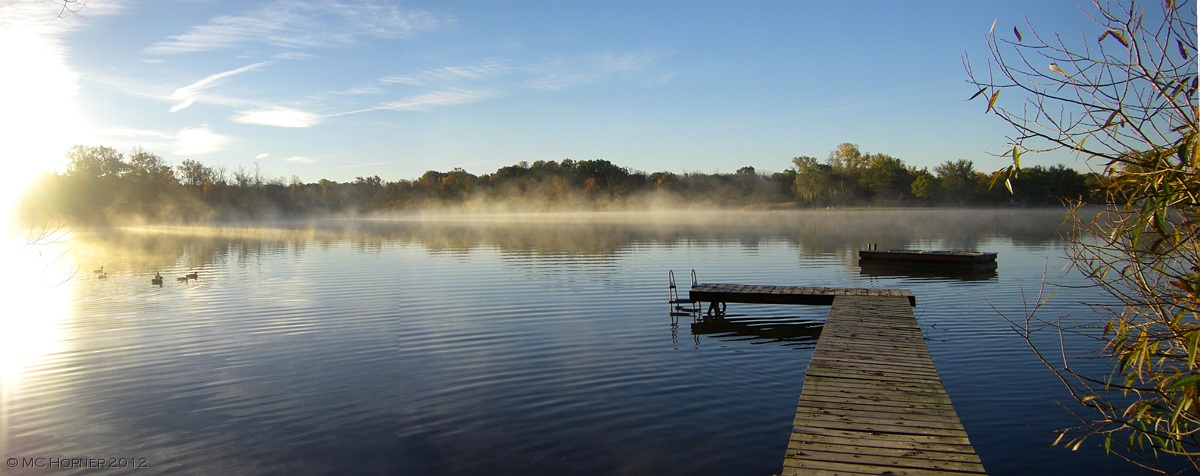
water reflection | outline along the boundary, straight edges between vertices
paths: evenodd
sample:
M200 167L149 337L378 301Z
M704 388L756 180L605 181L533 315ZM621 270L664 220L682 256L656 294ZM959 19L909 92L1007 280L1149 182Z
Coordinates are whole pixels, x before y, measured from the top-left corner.
M696 319L691 325L691 333L697 337L705 336L724 341L745 341L756 344L771 343L780 343L787 346L809 349L814 348L824 325L820 322L816 322L807 317L757 317L733 314L722 316L703 316Z
M108 280L82 275L40 297L23 291L13 302L38 314L8 321L31 346L6 357L1 413L7 456L81 455L150 457L152 475L177 470L217 474L247 472L478 474L761 474L778 472L810 352L828 307L732 305L724 320L680 318L666 337L666 270L696 268L702 281L913 289L920 297L916 313L924 328L937 330L929 346L948 389L985 462L1035 457L1033 468L1103 472L1105 464L1079 464L1086 449L1064 456L1028 434L1029 420L1059 409L1045 386L998 389L996 382L1029 382L1039 365L985 302L1013 303L1015 292L1041 278L1041 258L1021 257L1054 254L1058 211L972 211L954 219L941 210L674 215L612 215L486 219L326 220L273 227L171 228L79 231L62 247L72 268L109 270ZM982 281L860 275L854 255L868 242L887 248L1001 248L1001 272ZM202 278L184 283L169 279L194 271ZM162 288L148 283L156 271L168 277Z
M950 266L929 266L925 264L919 264L915 266L911 264L884 263L867 261L859 263L860 272L863 276L878 277L898 277L936 279L941 280L950 279L964 281L995 281L998 275L997 268L983 269L976 269L972 267Z
M999 238L1034 245L1056 240L1064 211L1048 210L886 210L765 212L725 212L670 214L601 214L563 217L518 215L507 219L470 220L455 216L367 220L323 220L279 223L270 228L248 226L208 228L164 227L109 229L78 233L71 249L79 263L108 264L110 273L152 273L161 269L200 269L236 255L243 263L257 255L301 252L308 247L326 249L338 243L349 243L357 253L379 254L394 246L417 245L430 252L462 256L483 249L495 249L520 261L530 256L573 256L614 257L649 244L671 247L732 243L751 251L766 242L787 242L796 249L800 258L835 256L852 266L856 261L856 251L873 242L883 249L925 248L977 250L982 243Z

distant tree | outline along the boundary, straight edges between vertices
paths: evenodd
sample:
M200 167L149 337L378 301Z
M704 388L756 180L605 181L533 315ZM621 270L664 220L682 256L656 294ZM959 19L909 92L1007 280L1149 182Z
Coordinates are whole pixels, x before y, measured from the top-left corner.
M128 169L130 176L134 183L143 184L153 184L165 186L166 183L176 182L172 167L161 157L137 147L130 156Z
M795 171L795 193L801 202L810 205L824 204L833 194L833 166L819 163L815 158L807 156L793 158L793 163Z
M975 183L975 171L973 162L965 159L961 159L954 161L947 161L934 168L944 198L962 203L970 202L974 199Z
M467 198L474 192L478 178L461 168L456 167L442 177L440 183L439 189L441 198L455 201Z
M832 168L833 172L842 175L856 177L862 173L867 167L867 161L857 144L849 143L841 143L835 150L831 152L828 158L828 163Z
M905 194L909 194L913 178L903 161L899 159L883 154L871 154L866 157L866 167L864 171L861 184L870 191L872 195L882 192L896 191Z
M95 178L102 177L118 178L122 175L126 167L123 154L110 147L98 146L94 147L90 146L75 145L69 149L66 155L68 161L66 173L70 175Z
M200 187L207 183L218 183L217 173L211 168L197 161L189 159L185 159L177 168L179 177L182 179L183 184L193 187Z
M910 189L913 195L919 199L928 200L935 198L940 194L940 185L936 177L926 169L922 169L915 173Z

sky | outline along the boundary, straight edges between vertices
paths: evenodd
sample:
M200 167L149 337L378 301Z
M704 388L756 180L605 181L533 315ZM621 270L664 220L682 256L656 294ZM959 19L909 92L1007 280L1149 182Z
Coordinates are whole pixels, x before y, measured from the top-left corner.
M844 141L927 168L948 160L971 159L982 172L999 169L1010 130L979 101L966 101L976 90L966 82L963 54L982 65L987 56L986 36L995 21L996 35L1010 35L1014 26L1095 38L1090 1L681 1L528 1L88 0L64 10L59 0L2 0L0 8L0 135L8 181L34 170L65 170L64 150L73 144L110 146L128 154L138 146L176 165L188 159L232 171L256 169L266 178L347 181L376 174L388 182L460 167L479 176L522 161L603 159L638 171L729 173L747 165L768 173L786 170L797 155L824 158ZM1024 156L1024 166L1062 163L1084 171L1086 164L1071 155Z

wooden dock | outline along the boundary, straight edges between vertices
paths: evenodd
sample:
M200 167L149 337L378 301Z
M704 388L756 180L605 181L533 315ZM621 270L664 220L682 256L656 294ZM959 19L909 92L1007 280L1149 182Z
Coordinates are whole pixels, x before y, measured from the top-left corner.
M997 266L997 252L961 251L935 250L862 250L858 252L860 266L864 267L879 266L900 266L916 269L953 269L975 271L982 271L995 270Z
M929 474L986 474L955 411L935 369L912 309L913 297L854 293L835 296L806 374L782 471L783 475L884 474L892 475Z
M916 306L916 298L909 290L897 289L841 288L761 285L743 284L700 283L692 286L689 295L689 301L717 303L727 303L731 302L746 303L817 305L831 305L838 296L886 296L907 298L911 306Z

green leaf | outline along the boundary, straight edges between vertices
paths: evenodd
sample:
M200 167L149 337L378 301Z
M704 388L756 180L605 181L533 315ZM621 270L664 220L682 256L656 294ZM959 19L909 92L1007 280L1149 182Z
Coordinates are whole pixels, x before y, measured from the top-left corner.
M1196 375L1192 375L1185 377L1181 378L1172 383L1169 389L1176 390L1181 389L1190 386L1194 386L1200 384L1200 376Z
M1197 354L1197 348L1200 343L1200 333L1193 332L1191 336L1188 336L1189 351L1188 352L1188 363L1189 367L1195 367Z
M1012 173L1012 166L1009 166L997 171L992 174L992 178L988 188L989 190L993 189L1001 177L1005 177L1007 179L1008 175Z
M1187 49L1183 44L1181 39L1177 39L1177 46L1180 54L1185 60L1189 58L1189 55Z
M1012 194L1014 193L1013 190L1011 183L1011 180L1006 178L1005 181L1005 185L1009 192Z
M1186 83L1182 81L1179 81L1169 94L1169 96L1173 101L1177 95L1181 92L1186 85ZM1168 87L1170 84L1168 82Z
M985 92L987 88L985 87L986 88L982 88L976 93L969 98L968 101L971 101Z
M1013 161L1016 168L1020 169L1021 165L1020 164L1020 151L1018 147L1014 146L1012 153Z
M991 111L1000 93L998 88L993 94L990 99L988 103L987 109L985 110L985 114Z

